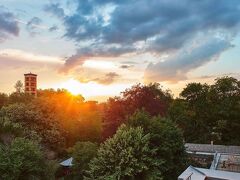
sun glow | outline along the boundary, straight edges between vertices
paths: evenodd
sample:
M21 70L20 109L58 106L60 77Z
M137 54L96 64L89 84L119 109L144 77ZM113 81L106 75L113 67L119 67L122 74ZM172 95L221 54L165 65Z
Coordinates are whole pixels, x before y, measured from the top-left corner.
M76 81L78 80L71 79L69 80L68 81L63 83L62 86L62 88L64 88L68 90L68 91L74 95L80 94L81 89L80 88L81 85L80 82Z
M96 69L116 69L116 65L112 62L108 61L94 60L87 60L87 62L86 60L82 66L84 67Z
M66 81L57 86L54 87L58 88L62 88L66 89L71 93L74 95L78 95L79 94L83 95L86 99L91 99L91 97L106 96L113 96L117 95L125 89L131 86L133 84L117 84L105 85L99 84L95 82L82 83L74 79L70 79Z

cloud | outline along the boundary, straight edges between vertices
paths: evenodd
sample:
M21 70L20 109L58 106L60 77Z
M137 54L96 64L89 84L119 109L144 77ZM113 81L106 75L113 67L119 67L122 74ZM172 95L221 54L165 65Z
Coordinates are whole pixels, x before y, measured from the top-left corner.
M20 31L18 26L18 22L15 19L15 18L14 14L10 12L5 8L2 6L0 6L0 42L2 42L9 38L9 37L14 36L18 36Z
M63 66L60 70L60 72L64 73L68 73L68 71L79 65L81 65L88 59L94 57L117 57L120 55L130 53L134 50L130 48L132 47L125 46L127 47L110 47L104 46L106 47L101 47L94 45L91 46L86 48L84 48L78 49L77 53L74 55L68 58L67 59L65 62L65 66Z
M49 28L49 32L53 32L58 30L59 29L58 26L54 25L53 26Z
M31 34L29 35L34 36L40 33L40 29L42 29L41 23L42 25L42 21L41 19L37 17L34 17L28 21L26 25L27 31Z
M121 65L120 68L124 69L128 69L132 67L133 67L133 65L129 65L123 64L125 65Z
M106 74L105 75L105 76L101 78L98 78L91 80L94 81L100 84L108 85L113 83L120 75L114 72L110 72Z
M170 80L185 79L186 77L183 72L187 72L196 68L214 59L231 46L231 42L238 32L240 21L240 1L236 0L210 0L212 1L204 0L200 1L186 0L179 1L177 0L152 0L148 1L144 0L123 0L119 1L103 0L85 0L87 1L76 0L76 10L66 15L60 4L53 4L48 6L47 10L53 13L62 20L66 30L64 37L75 41L78 49L77 52L66 60L65 66L61 71L66 73L70 70L82 65L85 60L94 57L117 57L129 54L134 55L139 54L150 53L155 56L159 56L159 62L164 54L171 57L163 62L165 63L160 62L149 65L146 74L146 79L152 77L156 80L165 80L168 76ZM193 42L200 34L212 34L213 37L218 37L203 43L198 46L194 46Z
M102 76L97 78L83 79L82 77L78 79L79 81L83 83L94 82L99 83L97 84L109 85L115 82L120 76L120 75L114 72L110 72L103 75L104 76L98 75L100 76Z
M201 42L198 42L196 46L191 48L189 47L177 53L176 55L168 57L165 61L156 63L157 64L149 64L145 71L145 75L144 77L146 82L162 81L166 81L175 82L181 80L185 80L187 79L186 74L190 71L199 67L205 64L210 61L216 60L219 56L221 53L230 48L233 47L228 41L215 38L206 38L206 40L202 39L201 38Z
M47 12L49 12L60 18L63 18L65 15L63 8L60 7L60 4L56 3L52 4L49 4L44 7L44 10Z
M17 64L15 65L24 64L30 64L30 63L39 65L40 64L58 65L59 66L63 64L63 62L59 57L49 56L39 54L35 54L30 52L26 52L21 50L15 49L2 49L4 50L0 50L0 66L6 65L4 66L12 65Z

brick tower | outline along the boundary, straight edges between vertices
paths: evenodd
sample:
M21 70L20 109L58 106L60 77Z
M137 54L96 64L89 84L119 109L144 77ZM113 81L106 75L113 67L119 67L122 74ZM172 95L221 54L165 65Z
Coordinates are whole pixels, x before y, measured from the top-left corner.
M36 74L32 74L30 71L30 73L24 74L25 78L25 93L31 94L32 95L37 96L37 76Z

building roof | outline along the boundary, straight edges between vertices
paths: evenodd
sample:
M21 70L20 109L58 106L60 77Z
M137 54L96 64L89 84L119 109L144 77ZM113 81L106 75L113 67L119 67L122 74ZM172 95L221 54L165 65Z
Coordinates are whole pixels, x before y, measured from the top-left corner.
M217 160L216 169L218 170L227 171L236 172L240 173L240 155L226 154L220 154L219 158Z
M67 167L69 167L73 165L72 163L73 159L72 157L68 159L61 162L60 165Z
M198 152L213 153L217 152L219 153L236 154L240 154L240 146L231 146L219 145L203 144L199 144L187 143L186 142L185 147L188 152Z
M185 180L189 179L198 180L207 180L205 179L211 180L215 179L222 180L239 180L240 178L240 173L229 172L225 171L214 170L210 169L198 168L190 166L178 177L178 180Z
M38 75L36 74L34 74L30 72L31 73L27 73L23 75L25 76L29 75L36 76Z

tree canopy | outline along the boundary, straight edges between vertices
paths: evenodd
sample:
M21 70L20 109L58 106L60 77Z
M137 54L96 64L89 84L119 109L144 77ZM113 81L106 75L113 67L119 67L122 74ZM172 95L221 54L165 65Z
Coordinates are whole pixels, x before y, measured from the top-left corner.
M89 162L96 156L97 152L98 146L96 143L88 142L77 142L73 147L68 150L71 155L73 158L73 173L71 174L71 178L80 180L83 179L86 174L86 170L87 172L89 169Z
M181 99L176 99L171 106L169 110L169 114L170 118L174 120L184 132L184 137L187 142L204 143L209 143L213 140L217 143L223 144L236 145L240 145L240 141L238 137L240 136L238 129L240 128L240 102L240 81L234 78L230 77L223 77L215 80L215 83L211 85L196 83L191 83L187 85L181 93Z
M103 135L104 139L111 136L115 133L117 129L122 123L126 122L127 118L133 114L133 113L139 109L143 109L148 112L152 116L160 115L164 117L167 113L168 108L172 100L172 96L169 90L163 90L159 83L152 83L154 84L144 85L139 84L135 85L121 93L122 96L109 99L106 105L104 113L104 126Z
M45 176L45 171L46 165L44 161L44 158L43 154L40 149L41 149L39 145L33 142L26 139L20 138L15 138L9 146L6 146L0 145L0 179L7 179L11 180L20 179L31 179L40 178Z
M157 171L161 173L164 178L162 179L167 180L176 179L177 177L185 167L186 163L186 157L182 133L177 127L175 123L173 123L170 119L166 118L162 118L158 116L151 117L148 113L142 111L138 111L128 119L127 124L131 127L139 127L143 128L144 134L149 134L150 138L150 148L155 150L154 158L158 159L162 162L161 166L157 166Z
M161 165L161 161L154 158L153 157L155 153L155 149L150 149L149 144L149 134L144 135L142 127L133 128L122 125L113 137L105 141L100 147L95 158L89 163L90 169L88 173L89 178L85 179L96 179L103 180L107 179L111 180L130 179L161 179L161 174L156 173L153 171L156 167Z
M67 176L71 179L147 179L158 179L169 180L177 177L185 167L187 158L185 153L184 142L197 143L209 143L213 140L215 144L240 145L240 120L240 81L231 77L223 77L215 80L214 84L188 83L178 98L173 98L169 90L165 90L157 83L146 85L137 84L126 90L117 97L111 98L105 103L99 103L95 101L87 101L80 95L75 96L63 89L53 90L54 89L38 90L38 96L34 97L25 93L21 90L8 94L0 93L0 157L1 161L0 168L0 179L27 178L42 178L55 179L54 175L60 161L70 157L74 157L72 169Z

